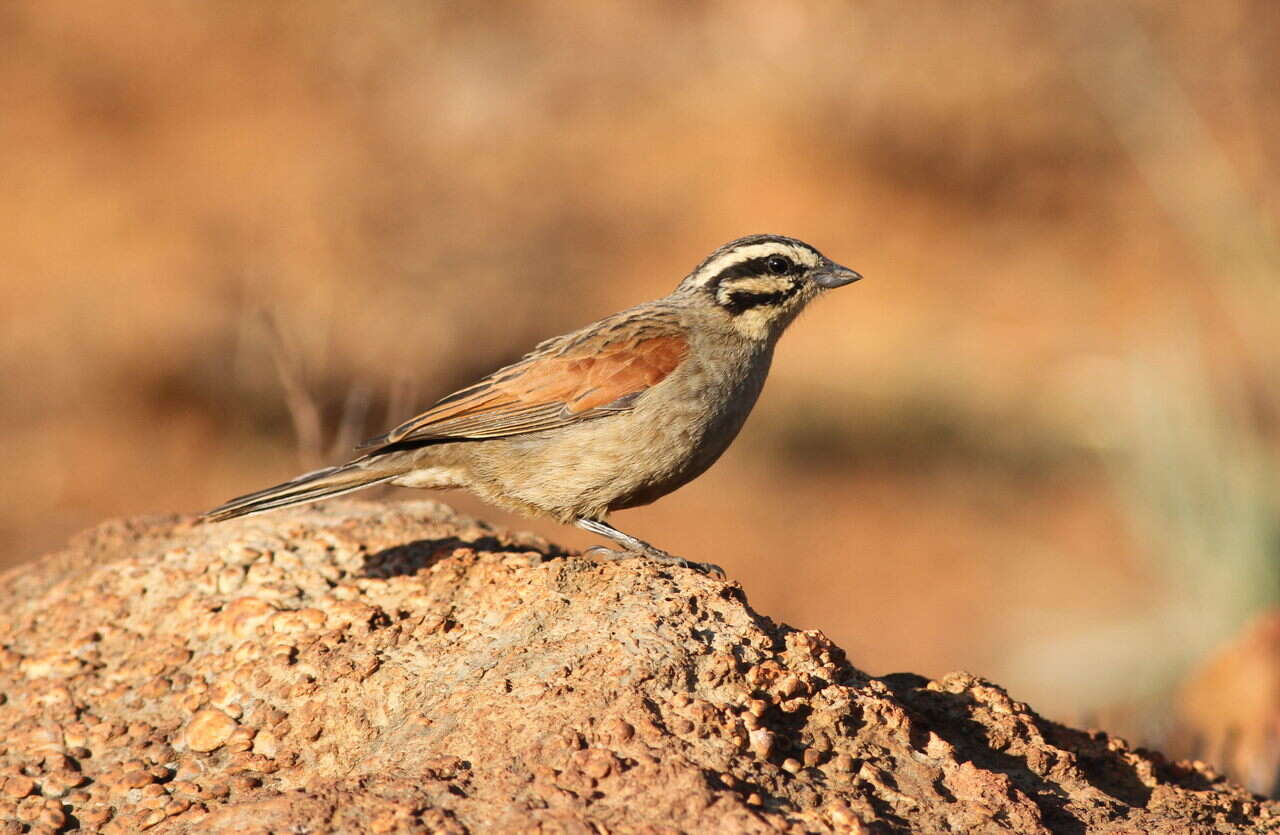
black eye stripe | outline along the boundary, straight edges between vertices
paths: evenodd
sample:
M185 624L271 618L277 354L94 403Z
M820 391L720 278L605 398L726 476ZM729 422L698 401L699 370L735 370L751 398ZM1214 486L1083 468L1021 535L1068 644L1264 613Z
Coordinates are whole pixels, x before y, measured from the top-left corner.
M751 258L725 268L707 283L708 288L715 291L723 281L739 278L777 275L770 270L769 263L773 258L780 257L776 254ZM791 265L790 269L787 274L797 274L803 270L803 266L787 258Z
M717 296L717 302L732 315L736 316L746 311L757 307L780 304L797 292L800 286L799 282L792 282L787 286L778 290L763 292L742 290L738 291L728 290L723 299Z
M747 289L735 290L731 284L739 279L768 278L776 281L785 275L799 276L806 268L784 253L776 252L744 260L723 269L707 283L706 287L718 304L735 317L749 309L783 303L801 288L801 282L793 278L777 290ZM780 274L773 271L771 264L775 266L778 260L784 261L789 268Z
M822 260L821 254L812 246L800 240L778 235L763 234L746 236L732 241L711 252L687 277L696 280L697 287L713 288L718 281L726 277L725 272L741 266L741 261L728 267L719 267L721 274L710 278L706 272L710 264L723 264L727 258L752 250L758 251L763 248L773 250L761 258L781 255L797 263L790 274L799 275ZM765 265L761 264L745 268L736 274L763 274Z

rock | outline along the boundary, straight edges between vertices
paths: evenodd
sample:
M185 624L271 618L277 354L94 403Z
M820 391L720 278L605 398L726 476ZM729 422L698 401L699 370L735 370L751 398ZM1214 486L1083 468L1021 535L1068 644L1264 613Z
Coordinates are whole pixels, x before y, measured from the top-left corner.
M221 710L213 709L204 709L195 714L187 728L186 737L187 745L195 752L210 752L220 747L228 741L237 727L237 722Z
M4 795L12 799L17 800L24 798L31 794L35 791L36 785L35 781L28 777L22 776L16 776L7 778L0 789Z
M387 506L345 501L204 527L178 517L111 522L80 536L64 551L0 576L0 773L5 776L0 819L60 827L58 816L106 831L209 832L272 831L478 832L519 830L879 832L1251 832L1276 830L1280 808L1221 778L1205 765L1172 762L1100 732L1077 731L1048 721L992 683L961 672L932 681L906 673L876 679L856 669L823 633L778 625L749 608L742 589L683 569L557 556L535 538L501 532L428 501Z

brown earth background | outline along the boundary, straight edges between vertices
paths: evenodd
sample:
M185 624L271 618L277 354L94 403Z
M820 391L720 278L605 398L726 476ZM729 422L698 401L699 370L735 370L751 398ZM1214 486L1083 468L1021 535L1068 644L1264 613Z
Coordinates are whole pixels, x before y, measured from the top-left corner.
M343 455L346 448L549 336L668 290L714 245L760 230L801 236L868 277L809 311L783 342L767 392L737 444L707 476L656 505L619 516L619 525L693 559L719 562L750 591L755 607L799 628L821 628L867 672L975 670L1056 720L1102 724L1142 741L1225 762L1259 791L1275 782L1280 627L1263 615L1279 601L1280 499L1276 464L1280 417L1280 251L1274 231L1280 181L1280 6L1265 1L1198 4L1047 2L969 6L940 2L664 3L229 3L20 0L0 5L0 433L0 565L37 557L103 517L201 509ZM463 496L441 497L463 509L576 548L593 542L583 533L503 516ZM1262 615L1236 646L1204 665L1216 648Z

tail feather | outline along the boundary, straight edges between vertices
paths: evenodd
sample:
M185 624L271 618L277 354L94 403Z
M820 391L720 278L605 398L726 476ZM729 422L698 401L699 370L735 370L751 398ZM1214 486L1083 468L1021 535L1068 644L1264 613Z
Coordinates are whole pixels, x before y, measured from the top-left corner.
M217 522L259 513L278 508L308 503L348 493L395 478L401 473L384 469L371 469L359 463L351 463L342 466L325 468L304 474L287 482L235 498L199 517L199 522Z

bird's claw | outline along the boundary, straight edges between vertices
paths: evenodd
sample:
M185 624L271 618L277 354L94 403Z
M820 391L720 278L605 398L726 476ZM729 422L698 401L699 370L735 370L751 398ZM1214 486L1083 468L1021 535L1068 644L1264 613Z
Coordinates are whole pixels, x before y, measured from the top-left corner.
M665 558L649 555L651 559L656 559L657 561L690 569L702 574L722 580L726 579L726 573L718 564L693 561L667 554Z
M585 556L590 555L613 561L643 557L667 565L673 565L693 570L722 580L726 578L724 570L716 564L696 562L655 549L635 550L614 550L600 544L586 549L581 553Z

